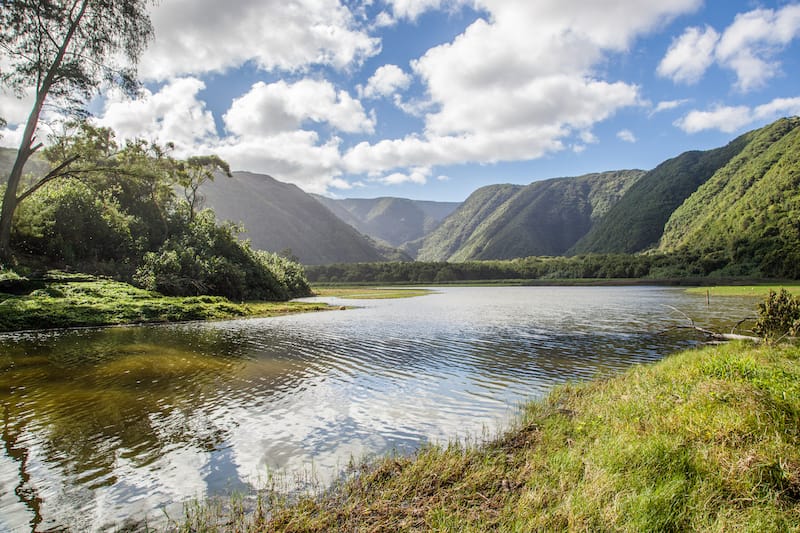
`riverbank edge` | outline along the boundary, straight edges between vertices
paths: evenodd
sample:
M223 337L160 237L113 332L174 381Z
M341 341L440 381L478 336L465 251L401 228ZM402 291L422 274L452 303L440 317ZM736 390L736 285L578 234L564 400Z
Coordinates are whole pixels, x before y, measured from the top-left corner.
M219 296L169 297L155 292L143 290L123 282L89 276L76 279L56 279L39 283L40 287L22 294L0 293L0 334L69 329L141 325L249 318L262 318L309 312L332 310L339 308L323 303L288 301L250 301L237 303Z
M513 427L484 444L427 445L412 456L387 456L354 464L330 490L290 501L276 492L260 493L254 511L239 505L221 517L203 504L188 510L184 521L171 530L304 531L525 531L548 530L638 531L650 530L779 531L800 529L800 348L733 343L675 353L656 363L635 366L619 376L600 377L585 383L560 385L544 398L526 403Z
M403 281L397 282L375 281L312 282L312 287L319 288L377 287L461 287L484 286L530 286L553 287L584 286L589 287L596 286L601 287L640 286L689 287L695 288L732 287L748 286L781 287L791 286L800 287L800 281L796 280L763 279L757 278L709 278L699 277L697 278L574 278L528 279L466 280L445 282L419 281L409 282Z

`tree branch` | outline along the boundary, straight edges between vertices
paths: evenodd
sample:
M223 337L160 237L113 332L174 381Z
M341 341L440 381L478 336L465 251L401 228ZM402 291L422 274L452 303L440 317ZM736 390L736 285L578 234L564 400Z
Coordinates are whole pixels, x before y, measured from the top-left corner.
M65 177L72 173L62 171L74 162L79 159L79 156L75 155L69 158L53 169L46 175L23 193L17 197L17 203L19 203L29 196L31 195L44 185L49 182L61 177Z

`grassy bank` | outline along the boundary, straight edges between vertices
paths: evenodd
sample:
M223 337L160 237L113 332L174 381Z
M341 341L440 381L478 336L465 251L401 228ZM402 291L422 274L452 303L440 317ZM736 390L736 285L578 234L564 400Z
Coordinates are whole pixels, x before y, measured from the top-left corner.
M771 291L779 292L782 287L795 296L800 296L800 284L796 283L768 283L745 285L729 285L706 287L694 287L686 290L688 293L715 296L749 296L763 298Z
M270 512L240 513L227 517L223 530L258 531L667 531L791 531L800 527L800 349L753 346L733 344L677 354L653 365L635 367L620 377L559 387L544 400L528 404L516 427L491 442L480 446L428 446L412 457L390 457L362 466L327 494L277 506ZM207 528L217 521L201 511L178 529Z
M100 326L140 323L174 322L194 320L226 319L240 317L271 316L320 310L328 308L323 304L291 302L257 302L235 303L223 297L206 296L194 297L166 297L154 292L142 290L125 283L85 276L55 276L33 282L6 282L1 290L15 291L17 295L0 291L0 331L13 331L54 328Z
M347 299L390 299L407 298L427 295L434 292L426 289L400 288L396 287L391 288L381 287L349 286L336 287L324 286L316 287L312 288L317 296L335 297Z

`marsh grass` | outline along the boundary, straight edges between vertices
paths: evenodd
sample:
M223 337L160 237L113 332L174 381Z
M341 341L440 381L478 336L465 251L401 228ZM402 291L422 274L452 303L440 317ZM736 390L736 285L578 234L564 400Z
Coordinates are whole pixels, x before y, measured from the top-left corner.
M87 276L72 276L55 274L34 282L26 283L22 280L12 288L16 294L0 293L0 331L116 325L122 324L172 322L199 320L224 319L253 316L269 316L327 309L327 305L295 302L252 302L234 303L225 298L213 296L183 297L166 297L154 292L143 290L121 282Z
M234 529L209 527L194 522L195 530L282 531L794 531L800 527L800 348L794 347L756 347L734 343L676 354L654 365L638 366L618 377L558 387L544 399L527 405L513 428L485 444L425 446L412 457L393 456L356 465L353 473L326 492L292 500L274 501Z

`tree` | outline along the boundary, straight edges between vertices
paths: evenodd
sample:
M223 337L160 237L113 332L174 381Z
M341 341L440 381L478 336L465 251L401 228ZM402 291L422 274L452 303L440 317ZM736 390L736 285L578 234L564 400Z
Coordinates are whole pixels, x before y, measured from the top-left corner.
M54 104L70 115L86 115L85 104L103 83L118 87L131 96L138 91L135 66L153 31L147 9L152 0L5 0L0 3L0 51L10 66L0 73L0 82L22 95L29 90L34 90L34 103L26 123L15 161L8 179L0 213L0 262L11 258L10 240L12 221L17 205L33 191L18 192L24 166L31 156L42 147L36 136L44 106ZM67 159L32 186L34 190L44 183L63 176L76 159Z
M184 196L189 207L189 216L190 220L194 219L197 209L202 206L203 198L199 192L199 187L208 181L213 181L215 172L219 171L228 177L232 177L229 164L216 155L208 155L206 156L196 156L190 157L184 162L179 162L177 169L177 183L184 188Z

